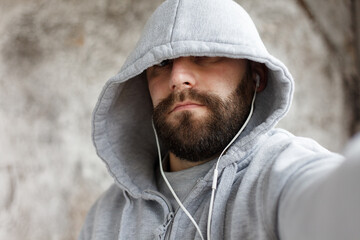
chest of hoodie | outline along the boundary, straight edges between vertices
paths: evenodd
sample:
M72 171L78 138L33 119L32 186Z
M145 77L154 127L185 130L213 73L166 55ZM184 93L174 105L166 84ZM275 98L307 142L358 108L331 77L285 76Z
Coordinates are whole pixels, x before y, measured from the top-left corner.
M97 219L98 223L102 222L101 226L107 226L106 222L112 222L106 231L106 235L111 232L112 238L102 238L106 239L200 239L194 226L186 214L180 209L173 209L169 200L156 190L145 190L140 198L135 198L125 190L118 188L117 190L99 202L99 209ZM271 209L264 208L264 191L261 178L253 176L254 167L245 166L240 170L236 164L231 164L222 170L219 175L218 186L215 198L211 232L212 239L240 239L261 239L273 239L272 230L276 224L275 214L274 221L267 221L267 216ZM206 236L207 222L211 190L211 182L200 179L182 203L198 224L204 236ZM276 205L270 208L276 209Z
M139 239L200 239L200 238L193 224L181 208L174 209L171 205L169 199L156 190L149 190L144 192L143 197L139 199L133 200L129 199L124 210L120 226L120 235L119 239L125 239L128 237ZM215 198L212 226L212 233L213 239L223 239L224 236L235 234L240 234L240 231L245 233L251 230L246 227L253 224L252 228L256 228L260 229L263 227L254 225L255 221L248 216L256 214L253 205L249 211L248 206L253 204L250 200L254 198L248 190L243 190L239 191L244 176L245 170L238 172L235 165L227 167L222 171L218 183L218 189ZM206 236L206 232L211 191L211 182L200 179L184 199L183 204L198 224L204 236ZM136 229L136 232L129 232L128 236L123 230ZM236 227L238 223L242 228ZM136 220L131 216L137 216ZM239 215L239 211L244 213ZM228 226L234 226L229 229Z
M262 219L269 219L265 215L268 210L263 207L265 201L263 195L264 190L263 179L259 177L266 167L262 164L252 164L254 155L248 151L246 154L234 161L234 156L224 156L221 163L217 187L214 204L214 208L212 220L212 239L238 239L238 236L247 237L255 232L257 236L268 236L269 229L272 229L274 224ZM148 190L144 190L140 197L135 198L123 191L124 198L122 202L123 209L118 212L119 239L200 239L194 226L186 214L180 209L173 209L169 200L155 188ZM211 191L212 180L211 173L213 169L211 169L204 178L199 179L188 195L184 198L182 203L193 217L199 226L204 236L206 236L207 223ZM263 163L271 161L262 160Z
M114 236L106 239L193 239L196 234L196 230L187 216L181 209L173 209L169 200L159 192L155 190L145 190L140 198L135 198L126 191L118 189L117 193L111 195L116 196L117 202L113 202L114 198L112 200L108 198L99 202L99 209L97 218L97 222L104 226L108 226L105 235ZM208 204L206 200L209 196L211 183L200 180L185 199L183 203L186 208L200 225L200 227L206 231L206 227ZM112 222L108 225L104 223Z

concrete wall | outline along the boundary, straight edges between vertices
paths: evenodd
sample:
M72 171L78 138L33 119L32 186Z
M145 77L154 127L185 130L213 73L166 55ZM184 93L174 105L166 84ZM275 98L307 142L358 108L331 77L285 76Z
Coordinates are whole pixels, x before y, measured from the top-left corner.
M21 239L56 240L75 239L90 206L111 182L104 165L97 157L90 138L91 130L90 116L98 95L105 81L117 72L136 41L146 20L161 0L104 0L100 1L58 0L1 0L0 6L0 92L0 239ZM349 86L358 86L358 76L356 72L356 57L352 11L353 0L332 0L308 1L302 0L241 0L240 2L253 17L270 52L282 60L292 72L297 84L292 110L279 125L299 135L312 137L331 150L339 151L360 123L353 111L360 105L356 96L349 100L348 93L354 93Z

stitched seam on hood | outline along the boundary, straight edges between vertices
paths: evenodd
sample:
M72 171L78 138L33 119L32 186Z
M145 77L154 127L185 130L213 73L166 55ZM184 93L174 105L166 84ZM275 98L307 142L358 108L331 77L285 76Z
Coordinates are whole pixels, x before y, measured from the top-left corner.
M220 42L201 40L184 40L174 41L170 40L170 42L157 45L153 46L143 54L137 58L134 62L130 64L124 69L119 72L124 72L133 65L134 65L155 48L157 48L161 46L164 46L169 44L171 47L172 49L172 44L176 43L187 42L191 42L198 43L196 42L205 43L211 43L223 45L237 46L242 47L240 46L249 47L253 50L253 46L244 44L243 43L239 44L233 43L224 42L218 41ZM172 33L171 36L173 33L172 31ZM172 36L171 37L172 39Z
M175 25L177 21L178 12L179 10L180 0L177 2L177 3L175 15L173 24L171 30L172 28L172 31L170 37L170 45L171 45L173 37L173 36L175 29Z
M276 67L278 67L278 71L279 70L284 73L284 75L288 80L292 79L283 68L276 64L268 57L261 57L257 56L238 53L227 53L223 52L225 53L220 55L227 57L232 56L239 58L239 56L243 57L248 59L255 58L259 60L265 60L264 63L267 62ZM128 71L128 69L134 65L136 65L138 61L139 61L154 48L165 45L167 44L163 44L161 45L155 46L148 51L140 57L134 62L121 71L115 76L118 80L114 80L111 82L125 82L136 76L140 74L141 73L134 73L130 74L122 79L122 81L118 76L122 73ZM220 56L216 53L212 55L210 51L208 52L202 52L202 54L208 54L214 56ZM239 45L233 44L221 43L224 44L236 46L247 46L245 45ZM189 52L185 55L198 54L199 54L199 52L195 52L193 53ZM178 55L174 55L171 57L177 58L175 57L185 56L182 54ZM157 62L152 62L151 65L149 63L149 67L159 61L155 61ZM218 43L216 42L208 42L211 43ZM275 72L274 68L269 70L274 70ZM197 41L200 42L204 42L202 41ZM126 79L128 80L123 80Z

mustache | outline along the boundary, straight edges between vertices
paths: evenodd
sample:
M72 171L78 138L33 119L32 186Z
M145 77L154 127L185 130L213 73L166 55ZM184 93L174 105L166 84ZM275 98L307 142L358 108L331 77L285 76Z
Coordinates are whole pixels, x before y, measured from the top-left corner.
M211 109L213 109L219 106L222 102L221 98L216 95L209 93L200 92L194 89L186 89L180 92L172 92L169 96L164 99L154 108L154 113L156 114L158 112L165 113L169 113L174 105L174 104L178 102L182 102L186 100L195 101Z

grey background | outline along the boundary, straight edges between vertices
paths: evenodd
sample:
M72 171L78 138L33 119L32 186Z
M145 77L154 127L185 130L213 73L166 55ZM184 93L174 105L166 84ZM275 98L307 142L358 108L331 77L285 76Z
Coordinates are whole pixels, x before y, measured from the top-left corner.
M55 240L76 239L86 213L94 201L112 182L103 163L97 157L91 141L91 113L104 82L117 72L137 40L146 20L161 0L100 0L96 1L74 0L0 0L0 7L0 239L51 239ZM287 65L296 82L296 90L291 111L279 125L295 134L313 138L332 151L341 151L349 138L359 129L360 113L358 64L357 60L359 43L357 30L359 26L358 0L271 0L238 0L252 16L269 51Z

